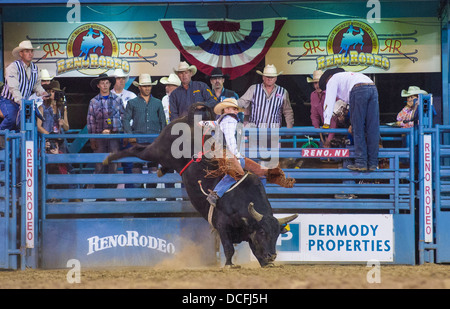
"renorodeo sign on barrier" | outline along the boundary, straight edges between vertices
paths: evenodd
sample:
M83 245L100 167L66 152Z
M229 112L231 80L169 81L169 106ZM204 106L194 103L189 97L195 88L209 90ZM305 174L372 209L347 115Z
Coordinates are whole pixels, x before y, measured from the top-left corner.
M34 142L32 141L26 141L26 183L25 181L26 189L26 224L25 228L26 234L26 248L34 248L35 236L35 189L34 166L35 157Z
M423 196L420 198L423 198L424 216L423 215L424 233L424 241L430 243L428 242L433 242L433 201L432 172L433 174L432 165L432 136L429 134L425 134L423 137L423 177L424 185Z

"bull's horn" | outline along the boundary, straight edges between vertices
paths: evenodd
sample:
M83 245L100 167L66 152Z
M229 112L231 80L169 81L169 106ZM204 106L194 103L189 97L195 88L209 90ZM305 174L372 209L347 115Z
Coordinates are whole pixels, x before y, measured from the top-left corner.
M251 216L258 222L260 222L262 220L263 216L254 209L254 205L252 201L248 206L248 210Z
M278 221L280 225L284 225L292 221L298 217L298 214L296 214L283 218L278 218Z

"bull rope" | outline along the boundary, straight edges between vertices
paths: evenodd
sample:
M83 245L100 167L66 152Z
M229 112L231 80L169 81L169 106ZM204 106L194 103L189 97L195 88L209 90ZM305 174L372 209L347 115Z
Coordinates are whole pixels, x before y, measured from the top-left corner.
M210 204L210 207L208 213L208 221L210 225L214 228L213 224L212 223L212 218L215 206L214 206ZM237 187L248 175L250 173L246 172L244 176L229 189L224 193L226 193L231 191ZM199 180L198 179L198 183L202 193L206 196L208 195L203 189L201 182L203 181Z

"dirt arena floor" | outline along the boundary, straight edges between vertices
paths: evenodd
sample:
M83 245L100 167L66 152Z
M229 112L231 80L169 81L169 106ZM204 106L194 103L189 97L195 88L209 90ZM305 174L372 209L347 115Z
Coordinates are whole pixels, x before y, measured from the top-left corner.
M244 265L239 269L225 269L221 267L204 267L186 268L172 267L165 265L160 267L100 269L81 269L80 283L69 283L67 277L69 269L47 270L28 269L23 271L0 271L0 289L7 289L446 289L450 288L450 265L427 264L414 266L381 265L376 277L375 268L364 265L284 265L273 268L259 268L256 264Z

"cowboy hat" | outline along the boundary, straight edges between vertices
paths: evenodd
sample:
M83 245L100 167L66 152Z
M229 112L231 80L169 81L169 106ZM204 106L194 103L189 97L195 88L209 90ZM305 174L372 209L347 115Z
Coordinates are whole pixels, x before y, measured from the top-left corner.
M284 72L282 71L278 73L277 74L277 70L275 66L273 65L267 64L269 65L266 65L263 71L263 72L256 70L256 73L263 76L271 77L275 77L282 74Z
M176 74L172 73L167 77L162 77L160 80L161 83L167 85L171 85L180 86L181 84L181 82L179 78Z
M128 80L129 76L129 75L124 72L123 69L115 69L115 70L112 75L115 78L120 78L122 77L126 79L126 81Z
M184 61L179 63L178 68L174 68L173 71L176 73L185 71L190 70L192 73L192 75L195 75L197 71L197 67L193 65L190 65L186 62Z
M45 69L41 69L40 74L41 81L42 80L47 81L51 81L54 77L55 76L50 76L49 71Z
M115 82L115 77L111 76L106 75L108 74L102 73L97 77L91 80L90 85L94 90L95 90L99 89L97 87L98 83L102 80L109 80L111 84L110 88L111 90L114 86Z
M21 42L20 41L19 46L18 46L13 49L12 54L15 58L20 58L19 52L26 49L35 50L33 49L37 49L41 48L39 47L34 48L32 45L31 41L27 40L25 40Z
M223 110L227 107L235 107L239 109L239 111L240 111L244 110L242 108L238 106L237 100L233 98L225 98L222 102L218 103L214 108L214 113L218 115L222 114Z
M157 79L156 81L152 83L151 78L152 77L148 74L144 73L139 76L139 82L133 81L133 85L137 87L142 86L152 86L157 84L158 83Z
M225 78L229 78L229 75L227 74L223 74L223 73L220 68L214 68L211 72L210 78L219 77Z
M322 75L319 80L319 87L322 91L326 90L326 86L329 78L333 76L334 74L338 73L345 72L345 70L341 68L332 68L334 69L329 69L325 71Z
M401 95L401 97L408 97L414 95L423 94L427 94L429 93L425 91L416 86L409 86L408 90L402 90Z
M59 81L53 80L49 83L51 84L47 84L43 85L44 90L48 90L61 91L65 91L61 89L60 90L60 85Z
M322 76L323 72L322 70L315 70L313 73L312 78L308 76L307 79L307 81L308 83L319 82L320 77Z

